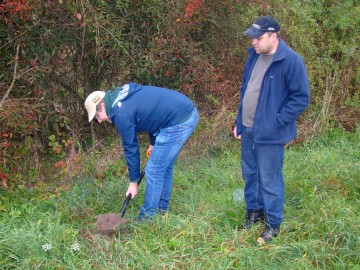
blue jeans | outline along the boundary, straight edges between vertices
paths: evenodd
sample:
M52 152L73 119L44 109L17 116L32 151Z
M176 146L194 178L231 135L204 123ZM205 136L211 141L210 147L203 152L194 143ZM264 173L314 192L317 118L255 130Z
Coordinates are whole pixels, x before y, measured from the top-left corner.
M284 183L282 169L284 157L284 144L262 144L254 143L252 135L252 129L244 126L242 127L241 148L241 154L242 174L245 184L244 194L246 205L246 210L264 210L266 217L266 222L272 227L277 227L282 223L283 219L284 197Z
M193 132L194 131L199 119L198 111L195 107L190 116L186 121L174 126L162 129L157 136L154 147L145 169L146 182L144 203L140 209L138 220L142 220L144 218L150 218L156 214L166 212L169 207L169 203L171 195L173 178L173 170L176 159L183 145Z

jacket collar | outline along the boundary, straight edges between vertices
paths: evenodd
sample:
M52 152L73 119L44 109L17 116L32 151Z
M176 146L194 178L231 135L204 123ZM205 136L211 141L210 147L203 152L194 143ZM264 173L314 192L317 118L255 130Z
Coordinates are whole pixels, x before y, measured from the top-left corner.
M108 90L105 95L104 98L106 112L108 116L110 115L110 111L112 107L114 101L118 95L118 94L122 88L121 87L117 87L113 90Z

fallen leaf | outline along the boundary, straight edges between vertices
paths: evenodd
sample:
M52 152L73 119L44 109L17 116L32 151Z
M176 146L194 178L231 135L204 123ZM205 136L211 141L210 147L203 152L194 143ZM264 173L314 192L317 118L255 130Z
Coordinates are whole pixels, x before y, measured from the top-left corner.
M260 236L257 240L257 243L260 245L265 245L265 240L261 237Z

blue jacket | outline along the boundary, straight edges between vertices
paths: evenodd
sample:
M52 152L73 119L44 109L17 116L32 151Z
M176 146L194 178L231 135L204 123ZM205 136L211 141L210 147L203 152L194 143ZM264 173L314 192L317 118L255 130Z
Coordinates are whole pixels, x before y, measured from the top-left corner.
M118 130L122 139L122 144L127 162L130 180L132 182L136 182L140 176L140 155L137 137L137 132L149 132L150 142L154 146L156 136L161 129L173 126L178 124L185 120L190 115L194 108L193 102L184 95L176 91L158 87L150 86L144 86L134 83L129 83L129 90L127 95L119 101L115 102L110 111L109 118Z
M289 142L297 136L296 125L296 119L305 109L309 103L310 98L308 77L305 65L303 59L296 53L292 49L288 47L281 38L272 62L269 67L264 76L260 91L259 97L254 119L253 134L253 139L255 143L268 144L284 144ZM240 101L236 121L238 136L242 131L242 105L243 99L252 70L259 56L255 51L253 47L248 50L248 57L246 61L240 91Z

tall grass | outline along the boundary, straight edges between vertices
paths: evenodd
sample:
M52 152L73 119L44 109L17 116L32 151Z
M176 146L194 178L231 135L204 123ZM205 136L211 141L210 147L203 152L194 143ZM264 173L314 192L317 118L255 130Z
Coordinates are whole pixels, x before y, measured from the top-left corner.
M42 184L30 189L25 188L8 191L1 190L0 197L0 269L7 269L359 269L360 227L359 209L360 181L360 129L354 133L348 133L336 130L324 133L321 138L317 138L301 146L293 146L287 150L284 170L286 183L285 216L280 235L270 244L263 246L254 245L263 228L260 224L247 231L242 229L245 213L243 202L237 203L233 200L233 191L244 186L241 178L238 142L230 141L211 156L195 159L180 157L176 165L173 195L170 212L164 216L155 218L152 222L138 225L129 223L107 235L98 234L94 225L96 214L119 211L127 184L126 176L109 173L102 180L80 176L67 185ZM144 188L142 183L139 195L129 206L125 216L135 218L142 199ZM46 251L42 247L46 244L51 244L51 249Z

